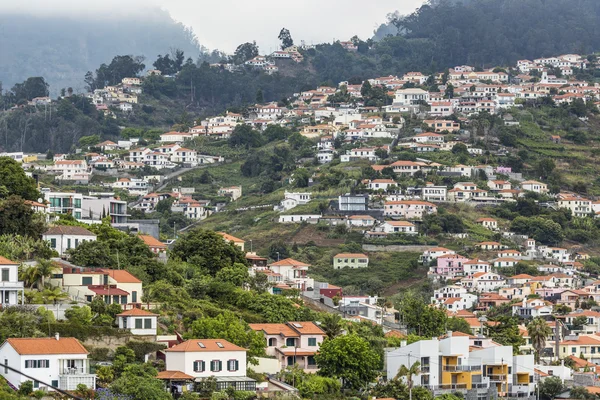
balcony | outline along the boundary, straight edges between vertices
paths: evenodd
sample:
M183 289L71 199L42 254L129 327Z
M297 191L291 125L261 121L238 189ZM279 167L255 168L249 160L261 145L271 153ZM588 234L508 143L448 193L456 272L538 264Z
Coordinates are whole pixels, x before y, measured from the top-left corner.
M535 398L528 392L510 392L506 394L505 399L522 399Z
M482 369L482 365L446 365L442 367L445 372L466 372L481 371Z
M488 375L488 377L490 380L490 382L506 382L507 380L507 375L505 374L496 374L494 375Z
M487 383L472 383L472 388L475 389L487 389L489 388L489 384Z
M441 385L431 385L429 386L430 390L434 391L434 393L444 392L448 391L465 390L467 389L467 384L443 384Z
M430 372L430 365L424 365L420 367L421 373L424 374L429 374Z
M12 281L14 282L6 281L0 281L0 290L5 289L13 289L20 290L24 289L24 282L20 281Z

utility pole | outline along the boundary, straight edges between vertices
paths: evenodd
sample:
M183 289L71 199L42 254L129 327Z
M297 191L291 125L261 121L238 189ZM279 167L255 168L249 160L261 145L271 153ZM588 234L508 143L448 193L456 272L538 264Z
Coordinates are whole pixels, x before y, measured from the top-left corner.
M408 355L408 370L409 370L408 374L410 375L411 363L411 352L409 352ZM412 400L412 385L410 385L409 388L409 400ZM408 381L412 379L412 376L407 376L407 383L408 385Z

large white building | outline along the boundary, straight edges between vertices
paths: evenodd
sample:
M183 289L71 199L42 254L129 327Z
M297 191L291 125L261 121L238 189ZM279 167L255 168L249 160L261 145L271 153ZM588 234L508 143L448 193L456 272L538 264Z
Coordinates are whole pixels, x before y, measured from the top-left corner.
M217 390L224 390L232 385L236 390L251 391L256 391L256 381L246 376L247 361L246 356L246 349L242 348L222 339L192 339L184 342L165 350L166 371L179 371L198 379L215 377L217 382Z
M68 249L75 249L82 243L88 241L96 241L96 235L84 228L77 226L56 225L50 228L43 234L42 239L46 241L50 242L50 247L58 252L61 256L66 254Z
M47 338L9 338L0 347L0 362L33 378L33 384L34 390L41 389L52 390L48 385L64 390L72 391L77 389L77 385L83 384L90 388L95 388L96 375L89 373L88 351L76 338L61 338L57 333L55 337ZM31 379L16 372L9 368L1 367L0 373L12 386L19 387L22 383Z

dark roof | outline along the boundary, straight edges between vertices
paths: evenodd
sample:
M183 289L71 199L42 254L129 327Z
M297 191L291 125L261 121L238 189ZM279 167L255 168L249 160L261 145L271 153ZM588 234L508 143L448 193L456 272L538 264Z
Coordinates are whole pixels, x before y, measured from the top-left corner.
M57 226L54 226L48 229L43 235L70 235L91 236L96 236L95 234L84 228L77 226L68 226L61 225Z

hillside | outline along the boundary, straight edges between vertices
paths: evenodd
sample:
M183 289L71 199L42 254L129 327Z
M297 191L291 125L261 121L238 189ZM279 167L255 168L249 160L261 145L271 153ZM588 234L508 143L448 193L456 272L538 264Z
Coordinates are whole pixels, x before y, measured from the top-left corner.
M39 16L2 13L0 17L0 49L4 49L0 58L0 79L5 89L10 89L14 84L32 76L43 76L50 85L51 93L57 94L62 87L72 87L77 91L84 91L83 78L86 72L95 70L101 63L108 63L117 54L143 56L149 60L174 48L179 48L195 60L200 53L200 47L190 30L172 20L168 13L159 9L150 9L133 15L89 16L73 17ZM151 62L146 65L151 67Z

